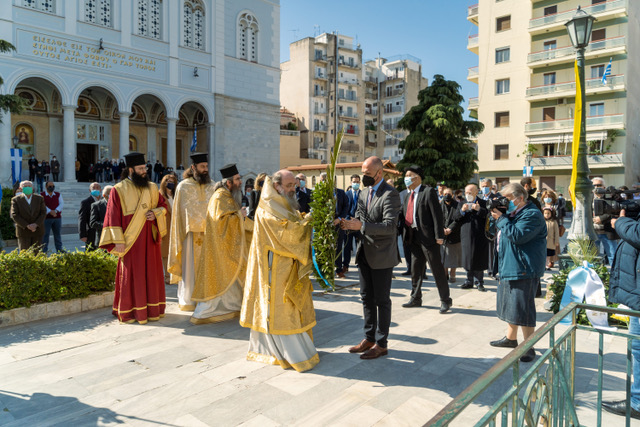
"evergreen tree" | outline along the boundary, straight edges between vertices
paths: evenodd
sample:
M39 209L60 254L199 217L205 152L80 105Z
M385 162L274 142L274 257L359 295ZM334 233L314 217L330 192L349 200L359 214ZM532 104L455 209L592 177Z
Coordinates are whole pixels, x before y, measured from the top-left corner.
M400 142L399 147L405 151L404 158L396 165L400 171L413 164L421 166L425 174L423 182L433 187L438 182L444 181L447 186L454 188L462 188L468 183L477 167L477 158L470 138L482 132L484 125L476 120L466 121L463 117L464 109L460 104L465 100L459 92L460 86L457 82L447 80L441 75L435 75L431 85L420 91L418 96L419 104L413 107L399 122L399 127L410 132L406 139Z
M19 114L23 112L25 107L25 101L17 95L0 95L0 124L2 121L3 112L8 111L15 114ZM10 43L4 40L0 40L0 53L5 53L15 51L15 47ZM4 82L1 75L0 78L0 86L2 86Z

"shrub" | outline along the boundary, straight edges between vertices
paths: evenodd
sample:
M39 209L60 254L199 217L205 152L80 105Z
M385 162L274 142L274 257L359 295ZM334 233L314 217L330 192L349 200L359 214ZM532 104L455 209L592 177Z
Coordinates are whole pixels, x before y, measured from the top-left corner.
M15 227L13 222L10 217L11 198L13 197L13 192L11 188L2 188L2 199L0 209L0 234L4 240L15 239Z
M90 252L68 252L47 256L42 253L37 254L32 250L18 252L17 250L9 253L0 253L0 311L21 307L27 307L35 303L41 303L85 297L95 293L113 291L118 258L101 250Z

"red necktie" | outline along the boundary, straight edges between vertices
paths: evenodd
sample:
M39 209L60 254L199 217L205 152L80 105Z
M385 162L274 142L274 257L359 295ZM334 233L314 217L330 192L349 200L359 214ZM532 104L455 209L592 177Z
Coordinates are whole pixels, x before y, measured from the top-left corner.
M411 190L411 194L408 203L405 218L405 224L410 227L411 227L413 223L414 203L414 196L415 192Z

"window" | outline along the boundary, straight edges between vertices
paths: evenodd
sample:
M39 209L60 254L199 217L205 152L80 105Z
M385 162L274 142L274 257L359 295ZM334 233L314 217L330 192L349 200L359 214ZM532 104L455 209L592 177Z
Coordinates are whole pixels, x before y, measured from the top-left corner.
M546 107L542 109L543 121L555 121L555 111L556 111L555 107Z
M589 105L589 115L590 117L595 116L604 116L604 103L600 102L601 103L593 103Z
M496 112L495 115L495 127L508 127L509 125L509 112Z
M499 80L496 80L496 94L505 94L510 92L510 79L503 79Z
M545 73L543 76L544 80L544 84L545 86L552 85L556 84L556 73L554 72L550 73Z
M504 31L510 29L511 27L511 19L510 14L509 16L501 17L496 19L496 32Z
M547 16L557 14L557 5L552 5L554 6L545 7L544 10L544 16Z
M508 160L509 158L509 145L507 144L501 144L499 145L494 145L494 160Z
M53 13L55 12L55 0L23 0L22 3L23 6L26 7L46 12Z
M85 0L84 11L84 21L87 22L101 25L107 27L111 27L111 0Z
M557 44L556 40L551 40L549 41L544 42L544 49L545 51L557 49Z
M184 46L195 48L200 50L204 50L204 6L200 0L185 0L183 12L183 40Z
M138 34L144 36L151 37L155 39L161 39L161 22L162 0L137 0L138 4L137 11L138 15L137 19L138 25Z
M605 67L606 66L602 65L591 66L591 78L601 78L604 74Z
M594 30L592 31L591 40L592 42L604 40L606 39L606 28L601 28L603 29Z
M510 61L510 47L506 47L504 48L500 48L496 49L496 53L495 60L496 64Z
M258 53L257 36L259 29L258 22L254 15L248 11L240 15L238 23L238 43L237 54L238 58L253 62L258 62Z
M555 152L556 144L543 144L542 147L542 155L545 156L555 156Z

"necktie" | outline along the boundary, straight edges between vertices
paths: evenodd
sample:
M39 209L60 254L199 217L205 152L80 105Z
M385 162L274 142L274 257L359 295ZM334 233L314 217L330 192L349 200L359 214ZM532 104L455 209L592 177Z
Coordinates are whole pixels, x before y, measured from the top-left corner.
M415 192L411 190L411 194L408 203L405 218L405 224L410 227L413 225L414 202L414 196Z
M368 210L374 193L373 188L370 188L369 191L367 203L367 210Z

